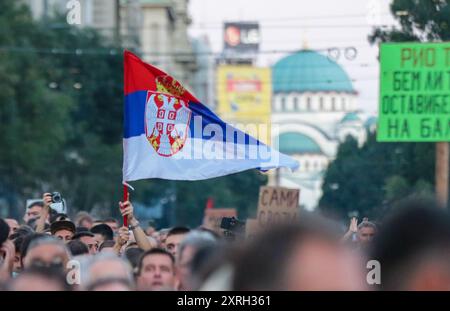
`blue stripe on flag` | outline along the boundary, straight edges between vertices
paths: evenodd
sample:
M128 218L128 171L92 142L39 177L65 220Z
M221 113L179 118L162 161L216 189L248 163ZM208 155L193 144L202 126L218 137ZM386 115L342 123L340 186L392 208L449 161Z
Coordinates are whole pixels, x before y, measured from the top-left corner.
M258 140L239 130L235 129L229 125L228 130L234 130L231 134L227 132L227 124L217 116L208 108L202 104L191 102L188 107L192 112L190 123L190 133L192 138L197 138L205 140L209 140L213 139L218 141L239 143L249 145L257 145L262 144ZM136 91L125 96L124 119L124 138L128 138L141 135L145 133L145 108L147 91ZM221 136L214 132L209 133L204 129L209 125L213 125L216 129L220 129L223 135ZM195 128L195 116L201 116L201 128ZM242 141L237 141L239 137ZM229 137L232 133L233 137Z
M131 93L126 96L125 95L124 117L124 138L129 138L135 136L139 136L145 133L144 114L145 116L145 104L147 91L139 91L137 92Z

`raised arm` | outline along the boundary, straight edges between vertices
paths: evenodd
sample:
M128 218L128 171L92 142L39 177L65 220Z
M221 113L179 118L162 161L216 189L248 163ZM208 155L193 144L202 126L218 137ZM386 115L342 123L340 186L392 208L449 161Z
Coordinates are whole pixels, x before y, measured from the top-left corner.
M142 228L140 227L139 222L135 217L133 211L133 207L130 201L124 202L119 202L120 209L122 216L127 216L129 225L134 235L136 242L140 248L145 251L150 249L154 247L150 241Z

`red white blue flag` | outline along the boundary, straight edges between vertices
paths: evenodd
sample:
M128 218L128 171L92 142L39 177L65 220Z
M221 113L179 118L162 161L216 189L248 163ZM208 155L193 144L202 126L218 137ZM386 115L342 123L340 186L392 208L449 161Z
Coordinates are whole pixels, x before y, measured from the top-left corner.
M124 93L125 97L123 145L124 149L123 178L124 182L150 178L158 178L176 180L199 180L222 176L254 168L265 170L281 167L298 168L298 162L264 144L255 138L231 126L223 121L197 99L176 80L161 70L144 62L131 52L124 51Z

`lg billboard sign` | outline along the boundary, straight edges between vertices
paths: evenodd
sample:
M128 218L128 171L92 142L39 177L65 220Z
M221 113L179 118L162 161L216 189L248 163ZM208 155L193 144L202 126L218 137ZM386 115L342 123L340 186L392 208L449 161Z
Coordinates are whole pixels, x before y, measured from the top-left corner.
M234 52L243 52L248 53L257 52L259 47L260 39L260 32L258 23L242 22L228 22L224 24L224 47L225 51Z

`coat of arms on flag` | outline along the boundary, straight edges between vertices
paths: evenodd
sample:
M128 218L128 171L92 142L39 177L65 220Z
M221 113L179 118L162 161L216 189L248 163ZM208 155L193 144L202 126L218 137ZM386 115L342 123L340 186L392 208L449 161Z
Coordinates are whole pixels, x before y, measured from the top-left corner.
M184 88L182 84L161 70L144 62L131 52L124 51L124 91L125 95L124 124L124 149L123 182L149 178L159 178L177 180L198 180L222 176L253 168L264 170L279 167L297 168L298 164L295 160L267 146L255 138L233 127L222 120Z
M187 105L183 100L169 94L159 93L148 91L147 95L145 115L145 123L146 137L158 155L165 156L170 156L182 149L186 141L191 112Z

